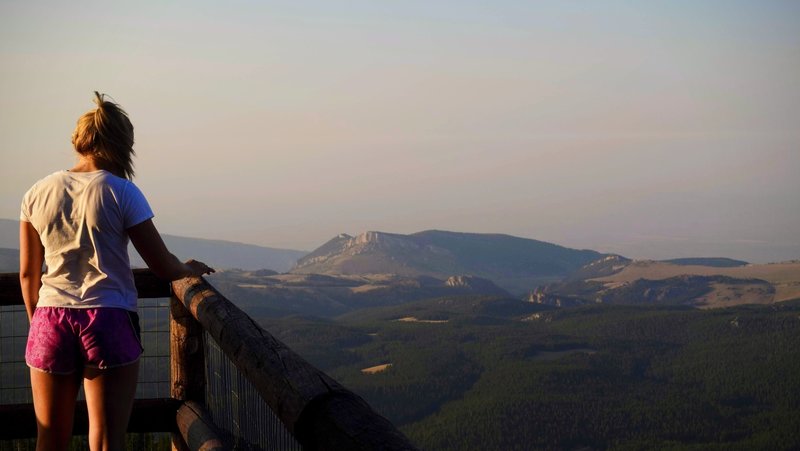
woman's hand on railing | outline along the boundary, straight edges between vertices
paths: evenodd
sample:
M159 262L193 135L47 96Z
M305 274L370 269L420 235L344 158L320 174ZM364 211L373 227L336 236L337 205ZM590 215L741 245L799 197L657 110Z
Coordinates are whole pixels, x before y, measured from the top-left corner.
M206 274L210 274L216 271L205 263L191 259L184 263L189 273L186 277L195 276L201 276Z

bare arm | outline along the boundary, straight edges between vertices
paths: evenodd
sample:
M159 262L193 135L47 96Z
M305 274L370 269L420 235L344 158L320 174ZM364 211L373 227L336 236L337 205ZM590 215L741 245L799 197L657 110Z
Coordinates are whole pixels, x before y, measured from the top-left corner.
M193 260L182 262L169 251L151 220L147 220L126 230L131 241L138 252L150 269L160 278L172 281L191 276L198 276L214 272L212 268L201 262Z
M44 257L44 249L38 234L30 222L20 221L20 270L19 275L22 294L29 322L37 305L41 285L42 269Z

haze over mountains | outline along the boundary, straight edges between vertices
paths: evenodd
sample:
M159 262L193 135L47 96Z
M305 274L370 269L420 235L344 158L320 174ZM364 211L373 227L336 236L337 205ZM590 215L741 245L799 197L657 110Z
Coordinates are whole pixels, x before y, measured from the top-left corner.
M304 251L274 248L228 241L191 238L165 234L161 234L168 248L177 256L182 259L194 258L206 262L213 267L223 269L234 268L249 269L253 270L267 268L283 272L292 267L296 260L308 253ZM0 255L0 264L7 264L13 249L19 249L19 222L15 220L0 219L0 248L10 249ZM130 248L129 253L133 267L144 267L145 265L136 251ZM0 268L5 271L16 271L19 263L14 263L12 268L4 266Z

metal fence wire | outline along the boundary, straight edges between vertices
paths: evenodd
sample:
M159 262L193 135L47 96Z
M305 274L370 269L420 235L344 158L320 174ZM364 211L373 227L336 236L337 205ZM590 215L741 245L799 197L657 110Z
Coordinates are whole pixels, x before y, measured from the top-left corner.
M138 310L142 332L141 336L144 352L140 360L139 380L136 395L137 399L165 398L170 396L169 341L169 298L156 298L154 299L139 299ZM24 305L0 306L0 404L13 404L32 403L29 371L24 357L29 325ZM79 398L83 399L82 389Z
M0 306L0 404L32 403L29 371L24 359L25 347L29 328L26 311L24 305L14 305L10 306Z
M230 448L240 450L301 451L301 447L262 398L252 385L227 357L211 336L206 332L204 336L206 353L206 406L215 424L226 436L227 444Z
M167 398L170 394L169 329L170 325L169 298L164 298L138 300L138 306L144 351L140 360L140 369L136 395L136 399ZM29 327L26 311L24 305L0 306L0 404L32 404L29 370L24 357ZM126 436L126 448L146 451L167 450L171 449L169 434L163 433L133 433ZM36 447L35 438L15 440L0 440L0 451L33 451ZM89 450L87 436L74 436L68 448L71 451ZM82 388L78 399L84 399Z
M144 352L140 360L140 369L136 395L136 399L169 398L170 391L170 298L153 298L151 299L140 299L138 311L140 317L141 337Z

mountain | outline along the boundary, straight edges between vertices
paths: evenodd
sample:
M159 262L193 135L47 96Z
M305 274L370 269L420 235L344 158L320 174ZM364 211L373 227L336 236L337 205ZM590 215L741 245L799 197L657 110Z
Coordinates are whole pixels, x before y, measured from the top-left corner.
M699 266L724 267L735 267L748 265L749 263L745 261L726 258L705 258L702 257L698 258L682 258L666 260L662 262L678 265L689 266Z
M183 260L191 258L203 261L215 268L267 269L283 272L291 268L297 259L304 256L308 252L295 250L273 248L228 241L193 238L162 234L163 239L170 251ZM0 219L0 248L19 249L19 221ZM146 266L132 246L129 251L133 267L141 267Z
M513 293L523 293L544 282L558 280L605 255L591 250L576 250L541 241L499 234L462 233L432 230L406 235L370 231L354 237L346 234L339 235L299 260L290 272L298 274L339 274L348 275L388 273L409 276L425 275L445 279L454 275L469 275L491 280L501 287Z
M608 256L585 266L562 281L539 286L529 294L528 301L563 307L593 303L686 305L702 308L728 307L745 304L770 304L800 299L800 262L794 261L780 263L739 265L725 259L691 259L677 263L653 261L633 261L617 256Z

